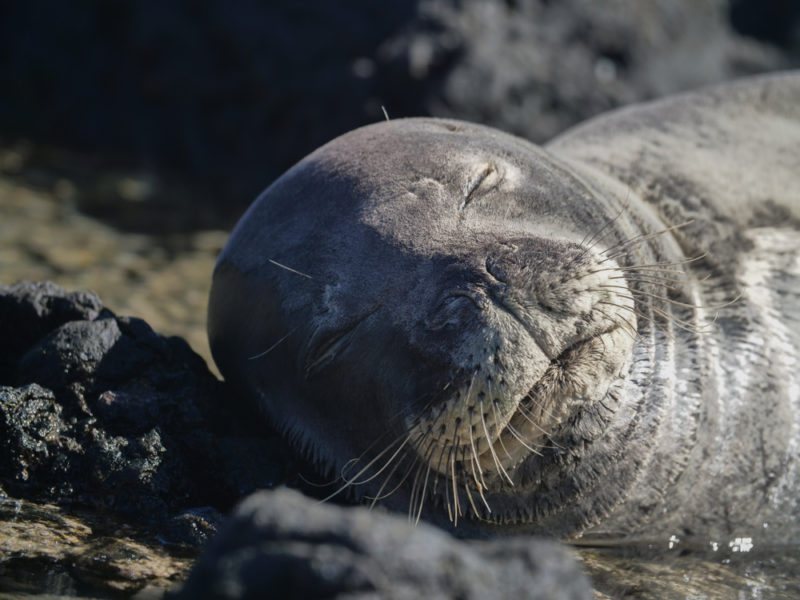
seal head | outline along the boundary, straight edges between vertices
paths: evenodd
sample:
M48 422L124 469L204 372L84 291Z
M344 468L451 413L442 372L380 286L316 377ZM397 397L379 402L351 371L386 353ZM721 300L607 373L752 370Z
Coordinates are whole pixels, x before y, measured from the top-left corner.
M633 296L620 265L628 255L611 248L624 242L619 231L603 229L620 214L618 205L602 199L549 155L522 140L479 126L427 118L380 123L349 133L314 152L268 189L241 221L218 262L211 299L209 326L213 354L226 378L244 383L275 423L330 472L341 471L358 492L409 506L415 515L442 504L453 523L466 513L484 520L515 521L532 506L522 490L542 478L535 464L559 454L558 431L582 422L584 436L595 435L613 411L637 329Z

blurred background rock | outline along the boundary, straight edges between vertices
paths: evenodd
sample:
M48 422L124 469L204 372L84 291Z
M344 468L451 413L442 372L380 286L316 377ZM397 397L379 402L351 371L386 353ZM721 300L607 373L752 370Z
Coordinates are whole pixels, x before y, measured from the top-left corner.
M33 0L0 4L0 283L47 278L71 288L93 288L115 312L145 317L158 332L181 334L208 359L204 328L205 304L213 261L229 230L254 196L301 157L338 134L383 118L382 106L392 118L426 115L460 118L485 123L540 143L580 120L617 106L749 74L800 66L800 0L571 0L263 1L198 0L184 3L141 0L60 2L55 0Z

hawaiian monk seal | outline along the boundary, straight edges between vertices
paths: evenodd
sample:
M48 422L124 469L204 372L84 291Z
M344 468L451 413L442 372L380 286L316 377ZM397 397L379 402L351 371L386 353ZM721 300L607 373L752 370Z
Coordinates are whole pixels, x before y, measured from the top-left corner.
M298 163L260 196L237 225L215 268L208 323L212 351L221 372L323 468L341 475L355 493L467 531L529 530L564 535L599 531L618 535L728 535L798 527L800 474L800 74L785 74L742 81L612 112L570 130L543 147L486 127L442 119L394 120L364 127L333 140Z

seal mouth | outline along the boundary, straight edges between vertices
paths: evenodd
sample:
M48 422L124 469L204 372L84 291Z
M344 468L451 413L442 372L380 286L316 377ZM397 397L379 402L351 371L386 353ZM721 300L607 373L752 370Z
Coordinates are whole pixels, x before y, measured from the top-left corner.
M551 361L537 380L525 393L499 393L501 381L488 385L480 371L473 371L467 382L452 393L447 400L432 407L410 427L407 439L415 452L416 473L411 491L410 518L415 514L418 520L427 496L443 504L452 523L456 526L465 506L471 506L471 515L482 520L492 520L492 502L501 498L518 496L520 486L525 486L522 465L532 456L541 456L559 447L553 435L588 405L605 402L610 384L600 385L581 376L589 361L597 361L598 354L611 344L619 343L619 337L631 335L622 326L613 328L572 344Z
M622 327L617 326L572 344L551 360L535 383L524 393L507 390L503 378L482 373L480 368L473 371L467 382L453 391L446 400L431 407L409 427L412 442L421 458L440 474L451 476L457 471L463 472L482 488L488 489L487 480L495 486L499 481L514 486L513 470L532 454L541 454L554 430L575 412L583 402L582 394L584 385L574 372L622 331Z

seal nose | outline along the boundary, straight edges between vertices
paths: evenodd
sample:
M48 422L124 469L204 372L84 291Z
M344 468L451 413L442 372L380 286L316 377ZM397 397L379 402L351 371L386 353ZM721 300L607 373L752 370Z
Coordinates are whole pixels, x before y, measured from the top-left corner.
M571 242L538 238L524 238L502 244L486 256L485 270L497 281L510 286L527 288L536 286L536 281L553 277L555 275L569 269L582 251L581 247Z

